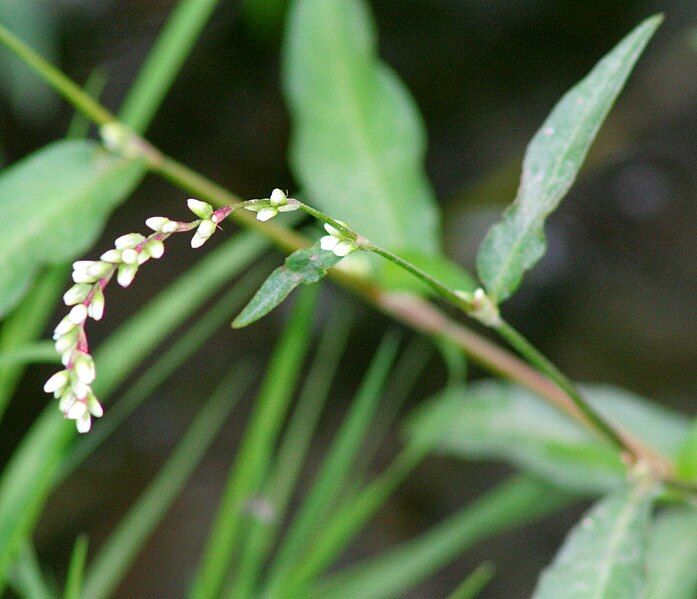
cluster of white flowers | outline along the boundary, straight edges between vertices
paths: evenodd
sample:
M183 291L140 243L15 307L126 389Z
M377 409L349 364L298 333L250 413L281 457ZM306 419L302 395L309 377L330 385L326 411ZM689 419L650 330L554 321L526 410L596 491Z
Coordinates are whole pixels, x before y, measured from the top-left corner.
M326 251L332 251L337 257L344 257L359 248L355 242L355 241L331 225L326 223L324 227L328 234L320 239L320 248Z
M137 233L126 234L115 240L115 247L102 254L99 261L78 261L74 263L72 277L74 284L63 296L64 303L72 308L54 329L55 350L60 354L64 369L51 376L44 386L44 391L60 398L59 407L67 419L76 420L77 430L82 433L90 430L92 417L101 417L103 413L102 407L91 389L91 385L95 378L95 365L88 348L85 326L88 316L97 321L103 317L105 304L104 289L115 273L118 284L127 288L134 279L139 267L151 258L158 259L164 254L164 240L174 233L196 230L191 242L192 247L198 248L211 236L220 222L230 214L231 207L224 207L214 211L210 204L189 198L188 207L201 219L191 222L174 221L164 217L147 218L146 225L155 232L147 237Z
M244 206L249 210L257 212L257 220L262 221L267 221L274 217L280 212L287 212L297 210L301 205L292 198L288 198L286 194L281 189L275 188L268 199L260 200L255 200Z

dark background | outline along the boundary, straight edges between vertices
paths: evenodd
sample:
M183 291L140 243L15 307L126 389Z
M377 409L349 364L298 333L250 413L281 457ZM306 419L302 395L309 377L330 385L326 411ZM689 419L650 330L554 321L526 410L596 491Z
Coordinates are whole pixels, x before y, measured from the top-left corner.
M549 1L373 0L382 57L394 67L414 94L430 135L427 168L443 209L448 254L471 270L475 250L489 224L514 194L525 145L558 98L640 20L660 9L668 18L650 45L596 143L581 178L548 225L549 253L505 308L505 315L575 379L612 382L694 416L697 321L697 222L695 211L697 144L697 3L691 0L659 2ZM222 1L147 134L155 145L245 197L261 197L274 187L296 189L286 163L289 122L279 83L279 49L282 21L258 9L282 3ZM249 330L233 333L227 326L120 429L51 499L35 537L42 564L61 578L76 533L88 532L92 549L109 533L173 447L196 407L192 395L212 388L219 377L245 354L263 365L282 324L284 309ZM174 3L168 0L31 0L44 33L38 40L69 75L82 83L96 65L109 73L103 102L115 110ZM242 410L234 417L119 589L118 597L178 597L194 569L244 421ZM503 478L509 470L503 466L430 458L410 477L345 557L346 562L375 553L419 533ZM548 563L580 508L481 544L408 596L443 597L481 560L494 560L498 573L482 597L528 597L540 569ZM4 52L0 66L5 69L0 108L0 150L6 164L63 135L72 112L39 83L10 64ZM111 218L98 250L120 233L143 229L142 220L155 213L179 215L185 194L151 176ZM172 244L166 268L153 267L126 293L110 292L110 318L93 328L95 341L103 337L196 258L181 244ZM31 369L0 428L0 455L4 461L45 402L39 388L48 370ZM360 314L340 376L341 388L353 389L367 361L356 354L370 352L389 323L370 309L355 305ZM331 399L303 481L307 483L352 395L338 390ZM405 411L444 383L444 368L435 356L407 402ZM398 446L397 434L388 439L374 468L376 472ZM324 292L351 301L343 292L331 288ZM0 9L5 20L14 1Z

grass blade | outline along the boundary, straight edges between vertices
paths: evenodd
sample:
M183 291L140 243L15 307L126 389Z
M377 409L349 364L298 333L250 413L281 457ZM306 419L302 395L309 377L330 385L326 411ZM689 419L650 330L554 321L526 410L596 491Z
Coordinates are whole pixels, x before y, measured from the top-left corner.
M96 391L104 399L118 387L153 349L229 279L239 273L267 246L267 242L257 234L243 233L225 243L205 257L152 300L100 346L95 354L95 360L100 366L100 377ZM76 436L74 428L64 421L52 401L24 438L4 469L0 481L0 591L4 585L9 567L16 554L22 540L30 534L46 499L57 478L57 472L69 444Z
M477 596L494 576L495 570L493 564L486 562L476 568L458 587L455 591L448 596L448 599L472 599Z
M253 596L258 577L268 552L277 534L307 453L319 417L327 398L351 329L352 316L343 309L338 309L326 325L318 346L312 365L303 385L301 394L280 444L272 471L264 486L263 498L273 509L273 518L266 522L256 519L251 522L241 556L239 569L233 587L225 594L241 598Z
M13 588L19 596L25 599L55 599L56 595L49 587L41 570L33 545L29 542L25 542L21 547L11 578L11 584Z
M197 599L217 597L224 581L232 555L236 547L250 501L254 500L259 492L269 466L275 443L301 370L303 360L309 344L309 334L319 287L303 288L299 295L290 320L275 350L266 372L265 378L243 440L227 483L198 572L191 589L190 596Z
M317 585L311 597L319 599L339 599L359 596L363 599L384 599L398 597L443 567L478 541L548 514L571 501L572 496L556 490L552 487L528 478L515 477L498 486L455 514L413 540L404 543L392 550L334 575Z
M68 276L68 266L57 265L48 267L41 272L32 289L21 304L4 321L0 330L0 353L9 352L36 339L43 331L58 300L59 295ZM0 419L24 370L21 364L0 364Z
M87 556L88 540L86 536L80 535L76 540L71 558L67 576L64 595L64 599L80 599L84 576L85 565Z
M296 566L319 523L327 516L329 510L338 497L344 485L379 403L384 385L398 349L399 339L395 333L385 335L357 394L308 495L304 500L273 563L263 597L276 597L285 591L285 584L289 575Z
M148 56L128 94L120 111L120 119L139 134L145 131L170 88L186 58L219 0L181 0L169 19Z
M47 341L41 341L20 346L8 351L0 352L0 366L25 365L41 363L60 364L60 356L56 353L53 342Z
M237 367L226 376L195 417L191 425L166 462L159 470L157 476L133 505L95 557L86 575L83 596L92 599L102 599L112 594L121 578L143 547L148 537L167 512L224 424L232 409L251 382L251 373L249 369L241 369Z

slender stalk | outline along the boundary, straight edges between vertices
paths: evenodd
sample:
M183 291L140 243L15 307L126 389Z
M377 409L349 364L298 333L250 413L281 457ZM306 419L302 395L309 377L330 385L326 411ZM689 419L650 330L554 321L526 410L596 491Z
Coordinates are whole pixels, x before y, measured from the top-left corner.
M540 371L553 381L566 393L586 419L602 436L621 451L628 450L622 438L582 397L571 381L548 359L519 332L507 322L503 322L496 330L515 349Z
M593 411L580 396L569 392L569 385L560 382L559 371L534 348L499 321L494 324L496 330L503 329L510 343L519 343L518 349L537 367L544 366L543 375L511 354L460 324L452 321L430 303L412 294L389 292L373 284L369 279L337 269L331 269L332 278L386 313L419 330L449 338L480 365L537 393L593 431L600 432L631 455L648 459L659 478L669 479L673 469L668 459L657 454L639 440L620 433ZM218 206L240 203L240 199L229 191L175 160L166 156L146 141L119 124L128 134L129 150L136 149L151 169L177 185ZM117 123L111 114L69 79L0 25L0 41L13 51L77 108L98 124ZM338 221L310 207L302 208L356 240L364 248L379 254L403 267L449 299L459 307L476 315L478 308L469 298L464 298L423 271L392 253L369 242ZM246 211L235 211L230 216L242 225L258 231L285 251L294 251L311 244L304 236L277 224L260 222Z
M0 24L0 41L31 67L43 79L49 84L74 106L96 123L101 125L114 120L114 116L86 93L75 83L63 73L15 36L6 28Z

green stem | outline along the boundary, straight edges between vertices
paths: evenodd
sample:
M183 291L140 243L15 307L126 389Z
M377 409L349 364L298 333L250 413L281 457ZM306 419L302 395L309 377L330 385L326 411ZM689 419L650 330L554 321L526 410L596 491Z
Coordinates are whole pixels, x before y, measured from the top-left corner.
M534 366L562 389L570 397L574 404L588 421L600 434L621 451L629 451L634 454L633 449L626 446L625 442L619 435L587 401L583 398L570 380L545 356L519 332L507 322L503 322L495 329L505 340Z

